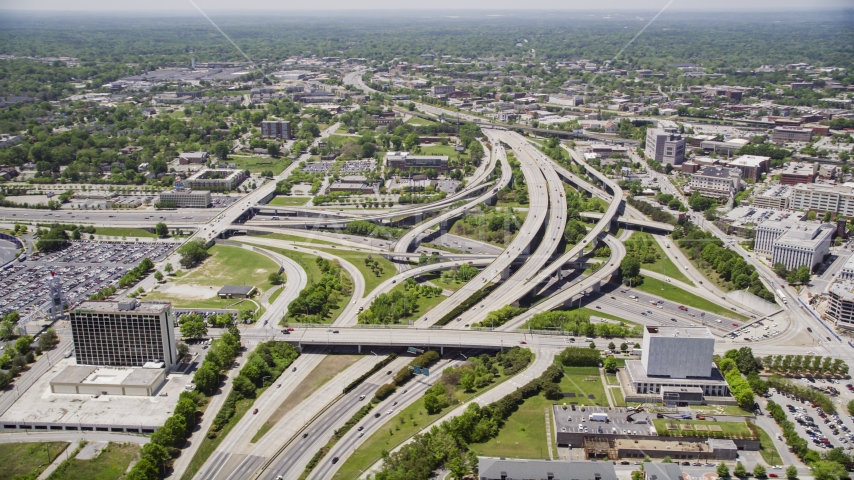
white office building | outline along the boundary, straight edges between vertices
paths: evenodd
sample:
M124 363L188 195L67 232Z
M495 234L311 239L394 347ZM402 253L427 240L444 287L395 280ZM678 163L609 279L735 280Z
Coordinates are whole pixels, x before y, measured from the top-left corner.
M740 190L741 182L741 174L739 169L735 168L727 168L719 166L708 166L691 175L691 181L687 187L686 191L697 192L703 197L725 199L734 196L736 192Z
M784 185L773 185L766 188L755 195L752 201L752 206L759 207L777 209L788 209L792 193L792 188Z
M794 185L790 204L790 208L804 211L813 210L820 213L830 211L846 217L854 217L854 184L848 183L841 185L829 185L809 183Z
M837 282L831 285L828 293L829 301L826 313L826 318L834 322L837 327L852 330L854 330L854 282L850 279Z
M210 191L177 189L173 190L165 191L159 193L159 203L173 204L179 208L207 208L211 203L211 195Z
M818 222L797 221L793 218L781 221L766 221L757 226L756 233L755 251L760 254L771 256L771 264L781 263L791 270L806 265L811 269L823 259L828 254L836 227L831 224L825 224Z

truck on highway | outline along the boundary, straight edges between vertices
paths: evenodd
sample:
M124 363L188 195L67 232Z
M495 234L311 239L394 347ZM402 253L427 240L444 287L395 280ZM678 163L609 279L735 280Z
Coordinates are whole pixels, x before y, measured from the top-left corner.
M591 413L589 416L589 421L594 422L608 422L608 414L604 413Z
M787 302L787 298L783 292L780 289L776 289L776 293L778 296L782 301L785 305Z

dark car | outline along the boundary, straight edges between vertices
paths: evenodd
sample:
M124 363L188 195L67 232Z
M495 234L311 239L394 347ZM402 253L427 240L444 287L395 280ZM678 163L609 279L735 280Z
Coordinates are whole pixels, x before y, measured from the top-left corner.
M375 419L376 418L378 418L382 415L378 412L374 414Z
M334 464L338 462L339 458L339 457L335 456L337 457L333 457L332 462Z

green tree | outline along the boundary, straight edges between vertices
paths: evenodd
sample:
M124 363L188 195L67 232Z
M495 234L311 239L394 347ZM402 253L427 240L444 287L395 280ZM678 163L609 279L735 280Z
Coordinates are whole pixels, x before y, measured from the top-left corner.
M737 477L741 478L745 478L749 475L745 467L741 462L737 462L737 463L734 469L733 474Z
M197 388L204 393L212 395L218 386L219 381L218 379L219 373L214 365L210 362L205 361L202 365L196 372L193 377L196 388Z
M182 342L179 342L176 347L179 359L184 357L185 356L189 353L189 348L187 344Z
M460 384L466 392L472 391L475 385L475 378L474 374L470 372L465 372L462 376L460 380Z
M208 256L207 249L207 243L202 239L196 239L182 245L177 251L181 256L180 262L183 267L188 268L192 265L203 260Z
M616 371L617 367L617 362L615 358L613 357L608 357L604 359L603 365L606 371L610 371L611 372Z
M268 276L268 282L272 285L280 285L283 283L284 279L282 275L278 273L274 272L271 272Z
M640 273L641 266L639 261L636 257L632 256L626 256L621 262L620 267L622 276L624 279L628 279L637 277Z
M168 236L168 228L166 224L162 222L158 222L155 227L155 234L162 238Z
M278 157L280 154L280 148L278 144L274 143L270 143L267 147L267 152L270 156L274 157Z
M753 470L753 476L756 478L765 478L767 474L766 468L762 465L757 463L754 467Z
M207 333L207 327L203 321L187 321L180 325L180 331L183 338L199 338L205 336Z
M810 210L807 214L807 220L815 220L817 217L817 213L814 211Z
M241 373L236 376L232 382L232 386L233 390L245 398L253 398L255 394L256 387L249 378Z
M47 351L59 342L59 340L55 330L53 328L49 328L39 336L39 348L43 351Z
M798 475L798 472L796 467L794 466L790 466L786 468L785 474L787 479L789 480L793 480L797 479Z
M33 341L32 337L28 335L25 335L20 337L16 340L14 345L15 349L19 354L24 355L30 350L31 345Z
M173 271L173 267L171 263L167 263L162 270L168 274L172 273Z
M438 397L433 393L428 393L423 398L425 410L431 415L437 413L441 410L441 406Z
M720 462L716 467L716 471L717 475L721 478L726 478L730 476L730 472L728 467L727 466L724 462Z
M17 324L9 318L4 318L0 323L0 339L4 340L8 340L12 338L15 334Z
M813 462L812 467L812 472L814 480L836 480L846 478L848 477L844 466L836 462L824 460Z
M222 160L226 160L230 151L228 144L224 141L216 142L212 147L211 152Z
M670 456L665 456L662 460L661 464L662 463L673 463L673 462Z
M155 280L158 282L162 282L164 278L163 274L159 271L155 271L154 276Z

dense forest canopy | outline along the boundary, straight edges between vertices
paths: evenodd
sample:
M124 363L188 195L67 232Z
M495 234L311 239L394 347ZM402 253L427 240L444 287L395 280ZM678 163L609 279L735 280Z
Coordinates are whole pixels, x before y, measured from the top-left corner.
M468 58L529 58L534 62L583 58L601 61L610 60L643 27L654 12L599 13L586 11L520 12L488 17L487 12L386 12L364 11L315 14L301 13L243 14L210 12L212 18L254 60L277 62L294 55L339 56L345 58L361 57L382 62L396 58L420 63L422 53ZM675 62L694 62L710 68L729 68L804 62L822 66L854 67L854 16L849 12L759 12L720 13L668 11L661 15L623 54L616 66L654 69ZM180 63L188 65L191 55L200 62L241 61L245 59L200 15L145 16L137 15L27 14L7 12L0 20L0 54L76 57L85 62L135 63L144 68Z

